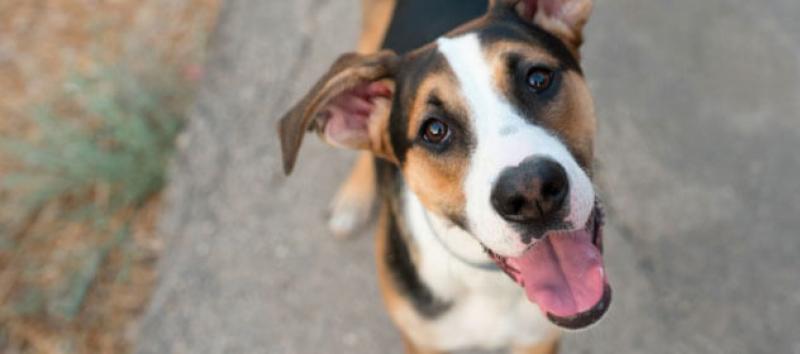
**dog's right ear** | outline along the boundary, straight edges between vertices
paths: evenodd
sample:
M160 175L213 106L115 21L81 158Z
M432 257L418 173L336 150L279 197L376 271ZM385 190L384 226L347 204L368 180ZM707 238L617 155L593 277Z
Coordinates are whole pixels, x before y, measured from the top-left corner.
M490 11L507 8L513 8L522 19L533 23L545 30L558 37L568 45L576 52L582 43L582 31L588 20L592 10L593 0L490 0Z
M391 160L394 156L386 135L395 86L393 74L398 58L393 51L383 51L372 55L346 54L340 57L299 103L298 103L279 121L278 130L281 142L284 170L287 175L291 173L306 131L314 130L329 144L341 147L372 150L376 155Z

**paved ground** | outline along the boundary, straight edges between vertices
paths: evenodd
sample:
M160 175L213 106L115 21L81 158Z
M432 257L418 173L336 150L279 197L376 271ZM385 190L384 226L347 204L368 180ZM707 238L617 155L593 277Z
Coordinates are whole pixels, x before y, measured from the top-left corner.
M566 337L564 353L800 353L800 257L800 21L800 2L789 0L754 2L745 0L599 1L589 30L585 57L601 123L598 146L601 182L611 211L607 258L616 295L610 315L599 327ZM370 236L346 243L332 242L323 227L325 207L352 156L328 149L309 138L292 180L282 177L273 122L339 53L354 45L357 19L356 1L285 1L233 0L226 3L214 39L208 75L174 173L164 230L170 238L162 266L162 279L142 327L138 353L399 353L398 338L380 308L374 279Z

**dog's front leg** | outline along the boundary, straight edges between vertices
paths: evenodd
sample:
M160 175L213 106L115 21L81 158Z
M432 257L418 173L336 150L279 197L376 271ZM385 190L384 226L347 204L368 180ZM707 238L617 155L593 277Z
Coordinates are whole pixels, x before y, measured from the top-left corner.
M531 346L521 347L514 347L511 352L513 354L557 354L559 351L559 345L560 341L558 337L556 337L545 342L539 343L535 345Z
M330 230L336 238L343 239L353 235L368 222L373 211L376 198L376 188L374 160L373 154L366 152L361 152L349 176L341 186L331 205L331 212L328 225Z
M412 342L408 339L404 337L403 342L404 340L404 345L406 354L445 354L445 352L438 351L425 349L419 347Z

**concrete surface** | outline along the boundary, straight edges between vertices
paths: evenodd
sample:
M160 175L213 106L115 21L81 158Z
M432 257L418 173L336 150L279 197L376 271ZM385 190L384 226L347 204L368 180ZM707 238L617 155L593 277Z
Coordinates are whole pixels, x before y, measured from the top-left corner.
M607 260L616 294L610 314L598 327L566 336L563 353L800 353L800 134L800 2L793 0L748 1L744 0L598 0L585 47L586 71L595 95L600 123L598 155L601 164L600 181L610 209ZM324 229L325 207L353 156L327 148L309 138L292 179L282 177L273 123L338 54L354 46L358 20L357 1L278 1L238 0L226 2L213 41L208 74L174 170L163 228L169 243L161 265L161 280L141 327L137 353L401 353L399 339L379 305L369 234L352 242L333 242Z

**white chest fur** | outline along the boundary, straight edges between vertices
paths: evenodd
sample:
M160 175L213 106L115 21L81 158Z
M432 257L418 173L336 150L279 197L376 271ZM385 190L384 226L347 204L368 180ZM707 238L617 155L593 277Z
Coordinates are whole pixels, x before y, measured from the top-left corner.
M406 221L418 250L418 272L425 283L439 299L452 302L452 307L438 318L423 323L420 332L426 332L414 339L441 350L454 350L473 347L492 349L506 346L535 344L552 336L556 330L543 315L536 305L531 303L525 298L523 290L502 272L483 269L475 265L487 264L491 262L478 242L469 234L427 211L415 195L407 190L405 194L405 209Z

